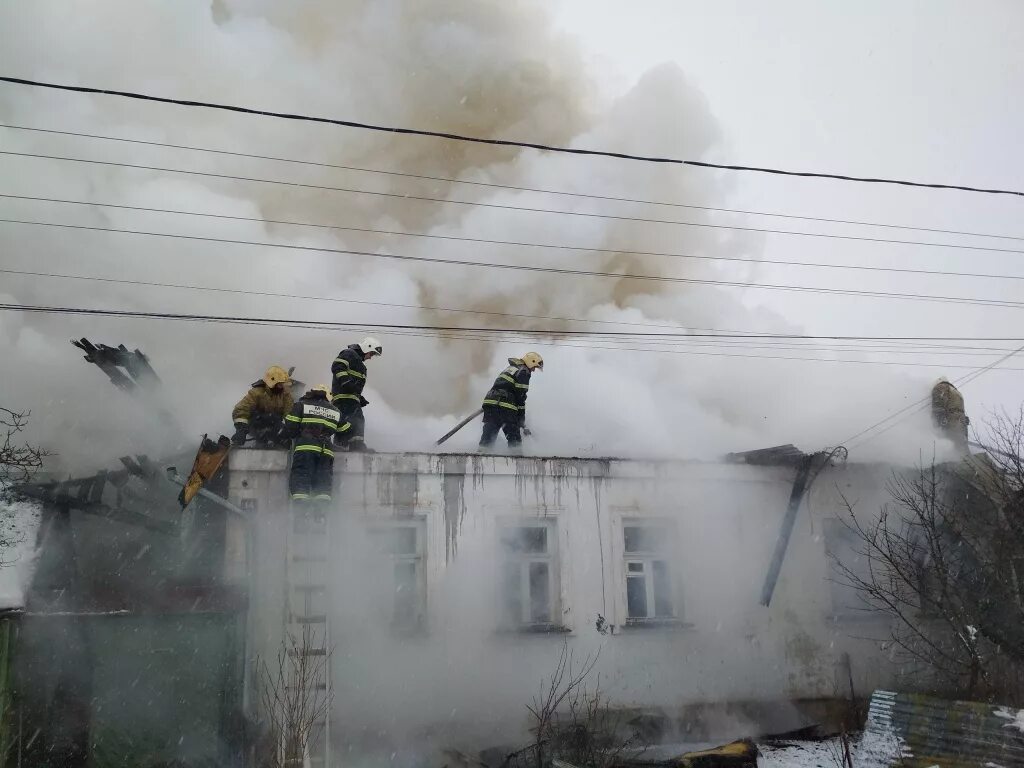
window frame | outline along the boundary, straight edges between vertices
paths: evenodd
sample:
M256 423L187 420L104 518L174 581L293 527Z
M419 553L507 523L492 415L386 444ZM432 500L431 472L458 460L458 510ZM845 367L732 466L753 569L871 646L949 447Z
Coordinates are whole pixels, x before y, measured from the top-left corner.
M678 552L678 524L674 518L657 516L622 516L616 525L619 575L619 591L622 608L622 626L629 627L684 626L683 594L680 582L680 569L676 561ZM662 529L661 547L627 552L625 533L628 528L649 528ZM642 578L645 583L646 616L629 616L629 580ZM657 608L659 602L656 581L655 562L664 562L667 573L666 584L668 592L669 614L658 615ZM631 564L643 564L642 576L636 571L631 571Z
M496 542L499 564L497 585L498 605L503 608L498 620L499 628L504 631L528 633L558 632L565 630L562 619L561 570L559 539L560 531L556 517L548 516L532 518L507 518L496 521ZM531 601L530 578L530 564L545 563L548 570L548 621L538 622L530 620ZM545 553L508 551L503 543L504 535L511 529L539 528L546 530ZM509 564L516 564L519 568L519 602L521 606L520 620L514 624L508 621L504 608L506 604L505 580L504 575Z
M388 558L391 577L395 581L395 568L400 563L413 563L415 584L415 614L407 624L399 621L396 614L397 598L394 591L391 595L390 617L389 624L391 631L401 634L413 634L424 631L427 625L428 608L427 599L427 530L426 519L420 515L395 519L379 519L366 522L365 528L368 539L373 542L375 536L405 528L415 530L415 553L395 553L375 549L375 554ZM364 574L372 578L376 573Z

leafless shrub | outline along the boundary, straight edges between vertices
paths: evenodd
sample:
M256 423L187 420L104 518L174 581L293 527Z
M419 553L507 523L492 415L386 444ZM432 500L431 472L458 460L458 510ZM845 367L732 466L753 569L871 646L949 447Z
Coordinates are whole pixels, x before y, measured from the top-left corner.
M555 760L590 768L609 768L616 763L624 751L640 746L640 736L634 732L621 736L625 724L625 715L613 707L601 691L599 678L595 679L593 687L588 689L586 683L596 667L600 653L590 654L578 662L567 642L563 642L557 662L550 676L527 708L532 721L533 742L506 757L507 768L546 768Z
M19 441L18 434L25 431L31 412L17 412L0 406L0 432L5 433L0 449L0 498L6 499L12 487L29 481L34 473L42 467L44 459L50 454L39 448Z
M314 726L327 715L333 695L328 686L331 650L321 643L315 641L311 632L304 631L297 637L289 633L284 639L273 666L260 659L256 661L260 703L266 737L263 741L264 748L258 764L263 768L301 768L308 753L319 746L317 740L322 734L313 734Z

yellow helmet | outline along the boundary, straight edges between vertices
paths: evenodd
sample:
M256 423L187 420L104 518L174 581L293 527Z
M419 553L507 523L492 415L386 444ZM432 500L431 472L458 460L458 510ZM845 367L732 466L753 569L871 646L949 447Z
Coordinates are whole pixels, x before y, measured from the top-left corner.
M282 367L274 365L269 367L266 371L262 379L268 388L272 388L279 384L285 385L290 383L290 377L287 371Z
M323 384L319 384L310 388L310 392L321 392L325 394L329 398L331 394L331 391L329 387Z
M531 370L538 369L543 370L543 365L544 365L542 357L537 352L528 352L522 356L521 360L527 368Z

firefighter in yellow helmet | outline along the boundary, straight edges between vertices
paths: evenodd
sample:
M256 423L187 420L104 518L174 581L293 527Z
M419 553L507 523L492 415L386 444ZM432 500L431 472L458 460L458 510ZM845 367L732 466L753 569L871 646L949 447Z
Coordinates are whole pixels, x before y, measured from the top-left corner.
M499 375L483 400L483 430L480 442L480 449L485 450L494 444L499 430L504 431L510 449L519 450L522 440L521 433L525 428L526 402L531 376L534 371L543 371L543 360L537 352L528 352L521 358L508 358L509 365Z
M235 406L232 412L232 418L235 430L232 440L233 445L244 445L247 436L251 436L259 446L275 445L284 419L293 406L293 397L290 390L291 380L287 371L282 367L275 365L268 368L263 377L252 384L248 392Z

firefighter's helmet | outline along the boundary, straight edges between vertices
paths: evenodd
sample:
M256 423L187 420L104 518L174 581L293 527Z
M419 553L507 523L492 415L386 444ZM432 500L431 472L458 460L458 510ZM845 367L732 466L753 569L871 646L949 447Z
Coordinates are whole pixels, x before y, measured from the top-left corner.
M542 357L537 352L529 352L525 354L521 358L526 367L531 370L538 369L543 370L543 365L544 365Z
M364 357L372 355L382 356L382 346L380 341L374 337L368 336L359 343L359 347Z
M275 365L269 367L266 371L263 377L263 381L267 387L273 389L277 384L285 385L289 384L291 380L287 371L279 366Z
M324 394L330 399L331 392L330 388L324 384L319 384L310 388L310 392L320 392Z

